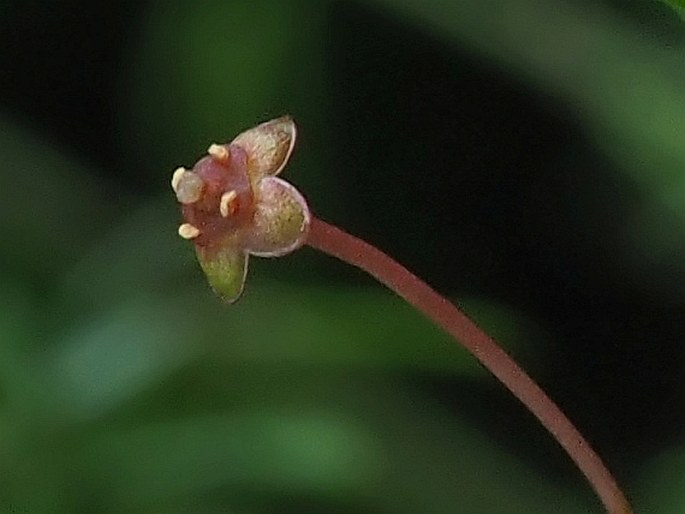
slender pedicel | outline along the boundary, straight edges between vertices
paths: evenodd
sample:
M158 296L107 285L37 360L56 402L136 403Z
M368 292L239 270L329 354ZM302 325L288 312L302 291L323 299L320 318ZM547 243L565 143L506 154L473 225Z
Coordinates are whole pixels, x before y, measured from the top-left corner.
M633 511L617 483L599 456L563 412L516 362L489 336L459 309L399 263L370 244L313 216L307 241L308 245L365 271L417 309L450 335L479 361L534 415L566 452L587 479L610 514L629 514Z

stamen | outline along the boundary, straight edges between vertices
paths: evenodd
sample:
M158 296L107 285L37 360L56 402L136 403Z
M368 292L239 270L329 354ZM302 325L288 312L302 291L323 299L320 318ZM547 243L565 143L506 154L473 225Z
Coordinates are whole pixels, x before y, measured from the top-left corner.
M194 239L200 235L200 230L196 227L188 223L184 223L179 226L178 231L179 236L187 240Z
M181 178L185 172L186 174L186 169L182 167L179 167L174 171L171 182L172 189L173 189L175 193L178 193L178 186L181 179Z
M230 152L225 146L216 144L211 144L207 150L208 154L216 160L224 163L228 162L230 156Z
M202 195L205 185L204 181L202 179L197 173L180 168L174 173L172 180L172 187L173 187L179 202L185 204L192 204L198 201Z
M227 218L231 214L235 213L235 203L234 203L237 198L237 193L234 189L223 194L220 200L220 212L222 217Z

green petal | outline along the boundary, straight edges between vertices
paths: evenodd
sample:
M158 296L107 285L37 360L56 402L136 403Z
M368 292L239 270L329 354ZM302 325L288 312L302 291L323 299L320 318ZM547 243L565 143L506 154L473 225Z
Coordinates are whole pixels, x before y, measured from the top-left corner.
M247 269L248 257L246 253L232 245L227 245L220 248L209 249L197 246L197 257L210 285L219 296L228 303L233 303L239 298L243 290Z
M252 254L265 257L274 257L286 254L300 247L305 241L308 233L311 217L306 201L302 196L291 184L277 177L265 177L258 183L254 192L255 196L255 212L253 218L252 229L247 238L246 250Z
M268 175L277 175L285 166L294 148L296 137L296 127L294 121L288 115L261 124L242 133L235 138L231 143L242 147L248 155L248 171L254 185L258 180Z

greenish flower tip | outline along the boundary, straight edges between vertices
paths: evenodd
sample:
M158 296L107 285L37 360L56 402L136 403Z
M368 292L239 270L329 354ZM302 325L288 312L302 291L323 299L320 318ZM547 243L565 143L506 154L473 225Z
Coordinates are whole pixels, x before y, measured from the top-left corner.
M265 257L276 257L290 253L304 244L309 230L311 216L305 199L292 185L276 176L285 166L294 148L296 137L296 128L292 118L286 116L263 123L240 134L229 144L211 144L207 156L200 159L190 170L179 168L173 174L171 185L181 206L184 221L177 230L181 237L194 243L198 260L213 289L229 303L236 301L242 293L250 254Z

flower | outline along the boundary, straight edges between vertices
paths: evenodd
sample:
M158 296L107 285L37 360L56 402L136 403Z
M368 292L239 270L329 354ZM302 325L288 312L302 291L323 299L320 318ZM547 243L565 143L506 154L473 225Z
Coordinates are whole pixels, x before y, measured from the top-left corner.
M177 231L181 237L194 243L198 260L212 288L228 303L236 301L242 293L250 254L263 257L275 257L287 254L302 246L308 234L311 217L305 198L291 185L277 176L287 163L295 144L296 128L292 118L286 116L263 123L240 134L230 144L211 144L207 155L199 160L190 171L180 167L174 172L171 185L181 206L184 220Z

